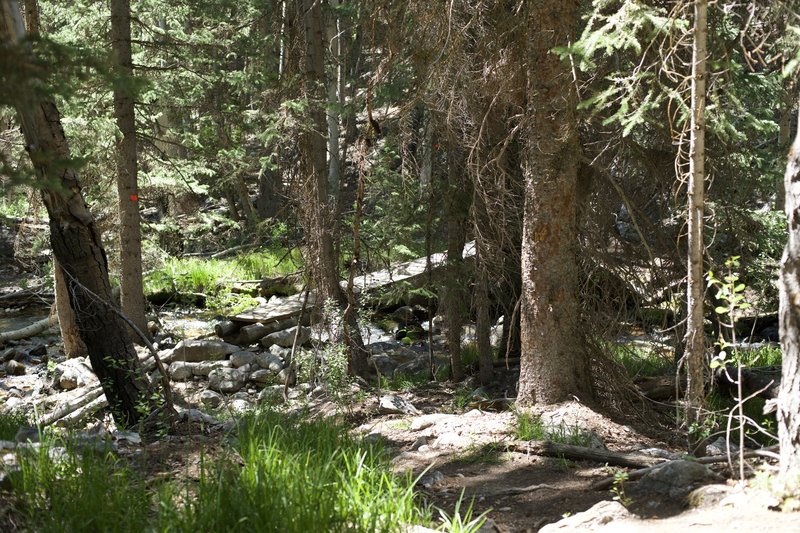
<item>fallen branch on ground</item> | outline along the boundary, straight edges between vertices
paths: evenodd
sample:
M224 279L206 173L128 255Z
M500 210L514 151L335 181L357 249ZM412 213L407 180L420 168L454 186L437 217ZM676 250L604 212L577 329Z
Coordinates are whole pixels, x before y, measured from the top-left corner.
M58 324L58 320L57 317L53 318L48 317L23 328L12 331L0 333L0 345L2 345L9 341L29 338L39 334Z
M764 457L775 458L775 453L779 448L777 445L757 450L749 450L743 454L743 458ZM663 463L640 469L628 472L627 481L633 481L639 479L648 473L660 467L668 462ZM684 460L690 460L702 464L711 464L729 461L727 455L713 456L697 458L689 457ZM592 486L592 490L602 490L610 488L615 481L616 477L612 476L596 482Z
M529 442L516 442L508 445L509 450L537 455L575 460L583 460L616 466L621 466L635 468L651 467L655 462L663 462L663 459L639 454L622 454L611 451L551 442L547 441L531 441Z

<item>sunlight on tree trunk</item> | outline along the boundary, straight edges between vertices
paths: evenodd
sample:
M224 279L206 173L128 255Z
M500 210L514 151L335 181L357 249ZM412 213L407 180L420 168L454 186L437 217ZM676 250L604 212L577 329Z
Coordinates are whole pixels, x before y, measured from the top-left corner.
M788 239L781 264L780 291L780 336L783 353L782 368L782 377L778 402L777 418L779 433L781 474L793 490L800 490L800 132L798 132L790 151L785 177L785 209L788 225Z
M705 120L706 74L707 0L695 0L694 41L693 46L690 148L690 168L688 186L688 268L687 291L687 323L685 360L687 369L687 420L690 432L690 448L694 443L691 433L692 427L701 423L705 392L704 387L705 354L704 311L703 299L704 291L703 262L704 240L704 216L705 158Z

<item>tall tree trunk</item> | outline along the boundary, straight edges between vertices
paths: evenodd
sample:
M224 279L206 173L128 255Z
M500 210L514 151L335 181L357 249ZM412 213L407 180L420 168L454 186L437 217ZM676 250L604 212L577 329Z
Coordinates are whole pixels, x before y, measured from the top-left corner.
M576 396L581 400L591 400L592 390L588 357L578 324L580 312L577 296L577 252L576 191L579 148L576 131L576 95L570 69L551 51L554 47L567 45L573 38L577 27L579 13L577 0L565 0L561 2L534 2L529 4L527 104L528 123L522 164L525 181L525 197L522 252L521 363L518 401L521 405L557 403Z
M785 177L785 208L788 224L788 239L782 261L780 282L780 329L781 345L783 352L782 377L778 401L777 417L779 433L781 473L794 490L800 489L800 131L798 131L790 151Z
M339 284L339 267L334 245L335 220L328 196L327 185L328 170L326 140L322 132L326 132L326 118L323 104L326 100L324 60L324 40L322 12L319 0L303 0L302 5L306 46L305 69L305 94L309 101L309 111L312 127L305 131L302 138L302 163L303 194L301 200L301 216L304 228L306 245L306 264L319 295L324 300L334 300L343 310L348 308L347 301ZM349 309L345 317L345 335L350 358L350 372L366 378L368 372L366 354L361 339L354 310Z
M462 153L454 139L448 146L448 163L445 202L448 242L446 265L446 276L442 288L441 306L445 323L448 348L450 355L452 380L456 382L463 381L465 374L462 359L461 336L469 305L468 296L468 282L463 257L463 252L467 237L467 225L469 216L471 193L467 185Z
M690 173L688 187L688 265L687 292L687 328L685 340L686 350L684 355L687 367L687 421L690 426L699 422L704 402L705 337L704 332L704 288L703 265L704 236L705 136L706 50L707 24L707 0L696 0L694 6L694 32L692 78L690 150Z
M122 311L142 333L148 332L145 314L146 305L143 291L141 237L138 182L138 163L134 103L134 97L131 85L133 73L132 63L130 14L130 0L111 0L111 39L118 77L114 89L114 112L118 128L122 134L122 138L117 144L117 186L120 218L119 229L121 280L120 285ZM133 340L139 343L143 340L134 335Z
M342 63L343 59L339 27L339 18L332 13L327 22L328 41L333 54L333 71L327 82L327 101L326 112L328 136L327 142L328 164L328 191L333 200L334 204L338 202L340 185L340 173L341 166L339 152L340 105L340 96L339 92L343 69ZM340 0L328 0L332 11L340 5Z
M60 114L51 98L32 100L33 88L19 87L20 99L15 105L28 151L42 188L42 197L49 216L52 249L65 274L71 306L75 312L80 335L88 350L92 366L100 381L117 423L123 426L134 425L156 409L153 391L140 367L137 355L128 337L122 320L109 307L113 305L105 254L90 211L84 201L74 168L70 163L70 152L61 124ZM0 42L18 54L21 60L31 59L30 52L21 41L25 34L17 0L1 0L0 5Z

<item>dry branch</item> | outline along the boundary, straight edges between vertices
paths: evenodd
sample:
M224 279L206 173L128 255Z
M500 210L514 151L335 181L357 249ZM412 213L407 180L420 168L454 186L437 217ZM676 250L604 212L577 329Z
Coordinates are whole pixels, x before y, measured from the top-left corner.
M555 443L548 441L513 442L508 446L509 450L543 456L562 458L573 460L586 460L616 466L621 466L634 468L651 467L655 462L664 461L660 459L640 454L622 454L604 450L572 445Z

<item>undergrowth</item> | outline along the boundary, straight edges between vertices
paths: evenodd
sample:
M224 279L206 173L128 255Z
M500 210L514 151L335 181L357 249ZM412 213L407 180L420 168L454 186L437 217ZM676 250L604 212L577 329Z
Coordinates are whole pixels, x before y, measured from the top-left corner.
M306 421L299 415L286 415L267 410L250 414L243 419L230 453L216 460L201 460L199 481L148 479L124 460L107 450L61 442L49 436L41 446L18 452L20 472L12 478L15 506L29 531L265 531L296 532L323 531L399 531L412 524L434 526L433 509L420 503L414 494L414 479L393 474L380 443L368 443L352 437L344 426L331 421ZM474 517L471 506L462 509L460 502L452 516L440 511L440 531L477 531L484 517Z
M537 440L543 440L550 441L555 443L579 446L590 446L591 442L591 436L576 426L570 426L562 422L556 425L549 425L542 421L541 417L530 412L529 411L516 411L516 436L518 440L526 441Z
M173 257L166 258L160 267L146 275L144 279L145 294L152 294L160 292L184 294L202 294L206 296L206 306L215 309L228 309L238 307L249 307L254 305L251 297L231 292L230 285L235 281L256 280L293 273L302 265L299 253L295 252L291 253L283 248L250 253L231 259L208 259L192 257L177 258Z

